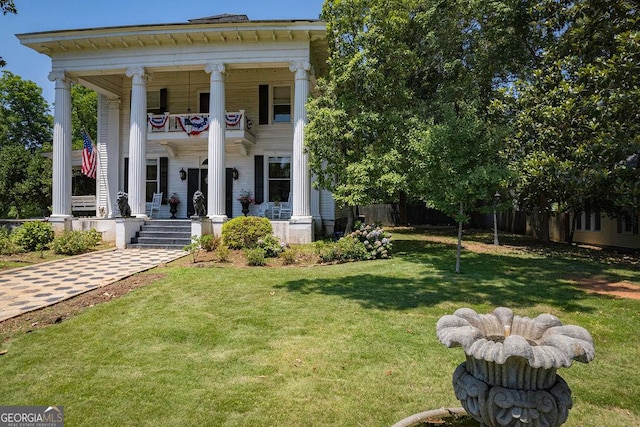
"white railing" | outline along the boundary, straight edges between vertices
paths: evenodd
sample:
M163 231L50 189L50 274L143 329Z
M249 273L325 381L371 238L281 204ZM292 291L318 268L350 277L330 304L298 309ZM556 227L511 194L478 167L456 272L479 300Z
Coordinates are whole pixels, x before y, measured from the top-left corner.
M158 134L156 133L181 132L191 136L196 136L208 130L209 126L209 114L172 114L166 113L161 115L148 114L148 133ZM236 130L252 132L252 121L246 115L244 109L237 112L225 112L225 130Z

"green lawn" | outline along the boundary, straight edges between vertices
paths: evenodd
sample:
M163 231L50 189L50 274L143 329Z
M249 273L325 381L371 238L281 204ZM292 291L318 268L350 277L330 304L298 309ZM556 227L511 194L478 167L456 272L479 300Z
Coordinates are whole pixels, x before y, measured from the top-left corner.
M500 305L512 308L516 314L534 316L547 311L559 317L564 323L582 325L595 337L596 359L588 365L577 363L559 372L572 388L574 404L566 426L640 426L640 375L636 367L640 349L640 302L585 294L567 279L582 275L596 275L640 283L640 270L628 266L599 262L560 251L542 253L507 250L464 253L461 275L453 274L455 248L451 242L439 243L426 240L423 235L395 232L395 257L390 260L323 266L279 268L185 268L168 266L166 279L91 309L60 324L18 336L2 346L10 351L0 358L0 405L64 405L66 426L388 426L411 414L440 407L459 406L451 385L451 373L463 359L462 349L446 349L435 337L436 320L464 305L485 313Z

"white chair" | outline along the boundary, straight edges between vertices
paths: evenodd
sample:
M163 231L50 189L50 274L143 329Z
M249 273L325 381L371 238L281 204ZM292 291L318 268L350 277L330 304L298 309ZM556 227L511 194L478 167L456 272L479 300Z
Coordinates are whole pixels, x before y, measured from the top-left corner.
M146 214L149 218L153 218L153 216L154 212L158 213L162 202L162 198L163 194L162 192L158 193L154 193L153 195L152 202L146 204Z
M272 206L270 202L264 202L257 206L256 212L257 216L266 217L268 218L268 211L274 212Z
M292 214L292 198L291 191L288 196L288 201L286 202L281 203L279 209L278 214L278 218L281 219L284 215L286 219L286 217L290 217Z

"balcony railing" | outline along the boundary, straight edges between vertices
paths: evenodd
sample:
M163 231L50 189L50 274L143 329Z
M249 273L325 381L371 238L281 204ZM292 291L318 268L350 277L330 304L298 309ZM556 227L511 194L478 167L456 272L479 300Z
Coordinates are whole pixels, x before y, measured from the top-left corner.
M167 113L160 115L148 114L148 133L158 134L159 133L168 133L181 132L191 136L196 136L209 129L209 114L172 114ZM225 130L233 130L246 131L252 134L252 121L246 115L244 109L237 112L225 112Z

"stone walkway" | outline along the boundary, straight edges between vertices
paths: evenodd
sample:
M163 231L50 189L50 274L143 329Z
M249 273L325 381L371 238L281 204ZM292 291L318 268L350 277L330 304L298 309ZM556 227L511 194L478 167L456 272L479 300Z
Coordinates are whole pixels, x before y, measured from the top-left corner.
M179 250L149 249L127 249L123 250L111 250L95 252L21 268L0 272L0 321L17 316L23 313L51 305L74 296L115 282L135 274L188 255L185 251Z

